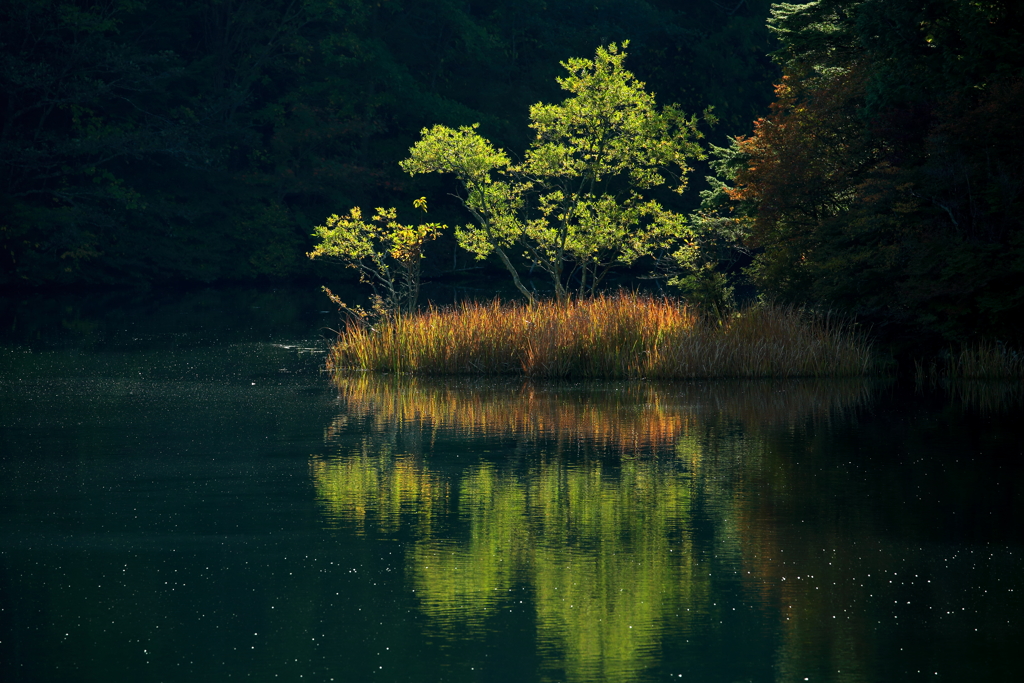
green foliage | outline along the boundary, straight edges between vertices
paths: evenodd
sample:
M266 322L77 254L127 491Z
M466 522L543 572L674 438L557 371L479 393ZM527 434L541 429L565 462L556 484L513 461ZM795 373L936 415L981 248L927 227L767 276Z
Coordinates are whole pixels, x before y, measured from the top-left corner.
M729 147L710 146L710 167L717 175L705 177L709 188L700 192L701 201L700 208L689 216L687 236L659 258L658 266L667 278L667 284L679 291L687 300L698 304L705 310L721 319L736 309L735 287L739 279L738 272L741 264L749 260L749 251L743 244L750 231L751 219L744 207L734 206L729 197L727 181L732 181L748 160L736 141L732 140Z
M693 238L680 244L662 259L662 268L669 271L667 284L679 291L685 300L698 304L703 309L720 318L735 309L735 288L730 275L722 270L724 253L732 245L725 242L739 243L727 231L730 225L723 226L719 220L697 217L692 229Z
M511 274L518 289L531 302L535 297L523 284L513 260L517 248L528 261L549 275L557 298L564 301L576 276L580 293L593 294L609 270L616 265L629 265L684 234L683 218L666 209L646 192L669 186L678 193L685 189L688 158L702 158L696 117L687 117L673 107L658 108L644 86L622 64L626 54L614 44L598 49L594 60L574 58L562 64L568 74L557 81L570 95L558 105L536 104L529 109L535 135L521 163L512 164L504 151L498 150L476 132L476 126L453 129L440 125L424 130L402 166L409 174L436 173L454 174L462 187L459 197L476 222L457 231L460 244L481 259L495 252Z
M397 220L397 211L393 208L377 208L374 215L368 222L363 219L361 209L354 206L346 216L330 215L325 224L315 228L314 236L320 240L313 251L308 254L309 258L327 258L339 261L359 272L360 280L373 288L373 310L378 316L387 317L403 313L410 314L415 310L419 292L421 265L424 245L437 237L446 226L433 223L424 223L413 226L400 224ZM415 200L414 205L426 212L426 199ZM351 311L359 313L360 309L340 304Z

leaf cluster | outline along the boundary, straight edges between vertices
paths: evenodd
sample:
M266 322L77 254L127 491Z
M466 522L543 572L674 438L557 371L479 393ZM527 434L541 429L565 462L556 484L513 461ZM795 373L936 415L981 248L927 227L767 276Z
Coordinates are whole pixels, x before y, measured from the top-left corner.
M328 217L324 225L316 226L314 234L319 240L314 250L306 255L311 259L324 258L338 261L359 272L360 280L373 288L373 310L376 315L386 317L415 310L419 290L421 261L425 244L436 237L447 227L436 223L422 223L415 225L406 225L398 222L396 208L377 208L370 220L364 220L361 208L353 207L346 216L334 214ZM425 198L415 201L416 206L426 211Z
M519 163L480 135L477 125L454 129L441 125L425 129L401 167L412 175L427 173L453 174L459 183L458 197L475 222L457 230L458 243L481 259L496 253L520 290L530 301L535 297L522 282L513 260L521 256L548 275L557 298L564 299L571 290L592 295L612 266L631 264L665 246L683 233L685 221L647 191L664 188L680 192L685 188L690 159L703 159L698 116L686 116L675 107L659 108L644 84L622 66L628 44L598 48L594 59L573 58L561 64L567 73L557 83L569 95L558 104L534 104L530 109L530 125L536 134Z

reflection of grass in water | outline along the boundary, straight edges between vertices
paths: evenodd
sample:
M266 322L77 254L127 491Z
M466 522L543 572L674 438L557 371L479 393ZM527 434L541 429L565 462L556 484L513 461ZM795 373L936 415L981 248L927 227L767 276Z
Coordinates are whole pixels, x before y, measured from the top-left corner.
M855 376L869 373L873 363L869 345L855 329L835 320L780 306L757 306L719 321L700 317L691 309L668 300L628 294L560 302L546 301L533 307L511 303L465 303L450 309L437 309L384 321L372 328L354 322L343 331L329 356L328 367L428 374L518 374L540 378L648 378L679 379L733 377Z
M1024 383L1018 380L949 378L932 376L923 379L919 376L916 383L918 394L926 394L936 391L940 391L950 398L952 402L967 410L974 410L984 414L996 414L1011 410L1020 410L1024 401Z
M367 374L337 376L337 383L344 408L328 430L328 438L345 430L351 421L381 431L399 427L449 431L463 435L485 435L552 439L569 444L584 439L598 447L633 453L669 450L678 439L693 430L700 420L712 415L756 425L788 424L809 418L826 418L835 411L847 411L863 403L871 393L871 383L862 379L827 381L801 380L777 381L726 381L674 384L607 382L568 386L525 383L512 380L490 381L473 380L445 381L403 376L383 376Z
M915 362L915 380L918 391L940 388L966 408L978 410L984 413L996 413L1012 407L1019 407L1024 397L1024 354L997 343L980 342L962 346L958 351L950 350L941 358Z
M441 633L453 634L463 627L480 634L498 609L519 608L520 586L528 586L536 614L539 644L547 666L565 671L568 680L632 680L658 660L661 627L669 617L708 605L709 587L708 571L699 569L687 531L690 524L691 476L654 459L625 459L614 473L600 459L571 466L559 458L543 458L522 471L504 470L484 461L472 467L457 483L458 512L469 532L457 540L437 534L431 522L419 520L446 510L452 499L436 474L421 463L382 454L376 458L361 455L313 462L313 477L322 500L334 515L359 525L374 517L382 530L394 530L407 510L421 532L406 559L421 607ZM386 470L403 468L402 472L381 476Z
M537 639L545 667L562 672L567 680L634 680L659 660L662 631L711 612L709 567L693 552L691 514L698 487L707 510L736 527L731 536L737 547L715 547L739 561L756 530L740 530L749 517L736 491L763 456L752 440L764 425L788 426L856 408L870 396L870 386L862 381L717 382L673 384L606 382L566 386L472 379L450 381L366 375L338 376L342 409L325 438L342 445L350 423L358 423L359 447L336 458L314 459L311 471L328 515L356 526L391 532L406 524L418 527L405 561L422 609L437 632L453 639L463 632L485 634L489 619L507 609L517 609L525 587L536 612ZM442 431L450 435L505 436L533 443L534 459L504 465L478 460L457 478L431 468L425 457L392 454L398 446L418 454ZM462 535L437 521L456 517L466 526ZM730 427L736 421L748 424L747 430ZM789 491L785 481L778 481L778 491Z

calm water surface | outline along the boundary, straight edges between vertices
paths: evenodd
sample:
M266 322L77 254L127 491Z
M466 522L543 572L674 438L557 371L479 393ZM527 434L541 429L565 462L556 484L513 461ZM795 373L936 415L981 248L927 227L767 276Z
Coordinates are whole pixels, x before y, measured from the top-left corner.
M0 299L0 678L4 681L712 681L1019 681L1024 592L1022 410L1019 387L975 385L923 391L880 382L631 383L532 384L514 380L434 380L354 375L335 385L320 373L326 333L338 320L315 291L239 289L168 295Z

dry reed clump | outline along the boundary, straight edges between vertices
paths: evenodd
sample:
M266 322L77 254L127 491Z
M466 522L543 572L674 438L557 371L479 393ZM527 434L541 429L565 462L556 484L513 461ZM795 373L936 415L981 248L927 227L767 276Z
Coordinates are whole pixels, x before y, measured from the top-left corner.
M940 356L926 360L918 359L914 361L916 382L921 386L927 382L978 380L1014 380L1024 378L1024 354L998 342L988 341L981 341L971 344L965 344L958 350L950 349Z
M947 363L946 376L959 379L1003 379L1024 377L1024 355L996 343L982 343L964 346L959 353L952 354Z
M755 306L721 321L703 317L693 309L670 300L632 294L621 294L560 302L549 301L530 306L514 303L469 303L389 319L373 328L353 322L342 332L329 357L329 368L427 374L513 374L539 378L680 379L724 377L811 377L863 375L870 371L873 357L865 337L843 322L789 307Z

